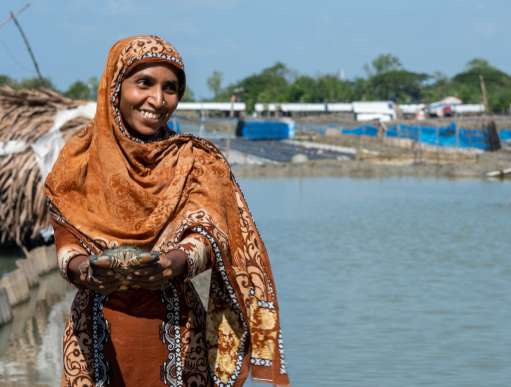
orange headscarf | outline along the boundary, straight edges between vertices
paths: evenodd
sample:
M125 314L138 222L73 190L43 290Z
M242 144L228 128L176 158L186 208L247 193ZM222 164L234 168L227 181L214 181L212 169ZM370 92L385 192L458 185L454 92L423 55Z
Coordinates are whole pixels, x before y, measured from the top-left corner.
M144 143L130 135L123 126L118 107L120 88L123 76L133 65L147 61L167 61L184 74L182 59L175 49L160 38L151 36L140 36L119 41L111 48L105 70L99 85L96 115L89 125L67 143L46 182L47 194L51 201L72 224L85 234L99 239L112 240L125 244L152 246L174 210L177 203L174 191L178 186L182 187L192 166L192 146L180 146L174 137L148 143ZM184 90L184 76L180 76L180 96ZM178 158L180 162L179 171L175 168Z
M131 136L123 127L118 108L120 88L123 77L132 66L147 61L165 62L175 66L179 75L179 96L184 92L184 75L182 59L173 47L157 36L137 36L117 42L110 51L105 70L99 85L96 116L86 128L72 137L63 149L46 182L46 194L64 223L89 241L89 250L96 251L121 245L132 245L165 252L191 232L201 233L210 240L215 254L209 303L207 336L210 366L215 384L241 385L251 369L254 378L280 385L289 384L283 355L278 308L275 287L266 250L251 216L244 198L230 170L228 163L215 146L205 140L185 135L172 135L145 143Z

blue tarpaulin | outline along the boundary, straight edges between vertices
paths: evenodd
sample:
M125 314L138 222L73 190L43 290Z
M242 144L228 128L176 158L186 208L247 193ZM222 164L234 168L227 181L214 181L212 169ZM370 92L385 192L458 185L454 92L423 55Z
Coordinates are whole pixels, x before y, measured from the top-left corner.
M421 143L444 147L474 148L484 150L489 150L489 134L487 129L468 129L461 127L457 127L454 121L444 127L440 127L412 124L397 124L389 126L385 132L385 136L393 138L406 138ZM355 128L347 129L344 128L340 130L342 134L349 135L369 136L373 137L377 136L378 128L371 125L364 125ZM511 129L501 129L499 134L502 141L511 141Z
M442 127L429 126L406 124L398 124L390 126L385 134L389 137L409 138L418 142L433 145L445 147L475 148L485 150L489 149L488 140L488 135L486 130L458 128L455 122L451 122L448 126Z
M378 128L372 125L363 125L365 126L360 126L355 128L349 129L341 129L342 134L347 135L352 135L376 137L378 132Z
M176 119L172 119L167 122L167 127L172 130L179 134L180 132L181 134L181 127L180 122Z
M288 120L246 120L244 121L240 121L237 131L237 136L252 140L275 140L288 139L294 137L295 125L294 121Z
M506 129L501 129L499 132L499 136L502 142L507 142L511 141L511 129L505 128Z

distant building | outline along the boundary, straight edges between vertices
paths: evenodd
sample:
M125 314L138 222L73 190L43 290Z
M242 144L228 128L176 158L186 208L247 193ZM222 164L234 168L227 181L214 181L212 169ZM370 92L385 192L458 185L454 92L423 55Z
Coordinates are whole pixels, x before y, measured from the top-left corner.
M196 112L201 115L207 115L211 113L215 114L219 114L225 116L238 117L246 112L246 107L245 103L241 102L180 102L177 108L177 112Z

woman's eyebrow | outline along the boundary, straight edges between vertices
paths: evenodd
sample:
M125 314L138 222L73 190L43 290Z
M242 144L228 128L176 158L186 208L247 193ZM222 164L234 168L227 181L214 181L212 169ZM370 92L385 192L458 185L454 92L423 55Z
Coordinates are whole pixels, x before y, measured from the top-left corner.
M143 73L144 72L140 73L137 73L134 77L134 78L139 79L144 79L142 78L154 80L155 78L149 74Z

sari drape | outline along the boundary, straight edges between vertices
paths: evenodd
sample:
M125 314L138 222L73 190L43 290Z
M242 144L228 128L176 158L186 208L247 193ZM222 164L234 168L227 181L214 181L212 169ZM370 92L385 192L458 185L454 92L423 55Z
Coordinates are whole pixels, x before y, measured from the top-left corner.
M89 254L98 254L108 248L129 245L165 253L175 248L190 234L199 234L210 243L212 272L208 309L204 309L188 280L174 280L161 292L134 290L113 293L107 297L85 289L78 290L64 338L64 385L116 385L129 363L134 367L156 367L160 372L159 381L147 380L146 387L162 383L175 386L210 385L241 386L250 373L256 379L279 385L289 384L284 356L276 290L266 249L250 213L245 199L226 160L214 145L204 139L170 133L147 144L130 135L123 126L118 110L118 99L123 76L132 66L145 61L163 62L173 66L184 74L182 60L176 50L160 38L152 36L137 36L120 41L112 47L100 82L96 115L89 125L70 139L63 149L46 182L46 191L56 226ZM165 357L161 364L149 364L136 356L123 363L120 372L115 366L125 354L115 354L115 340L122 340L123 330L135 336L147 326L153 338L160 336ZM138 319L147 319L147 313L155 320L141 325ZM124 380L125 385L138 385L134 381Z

